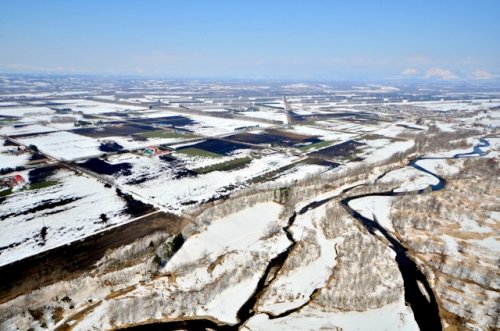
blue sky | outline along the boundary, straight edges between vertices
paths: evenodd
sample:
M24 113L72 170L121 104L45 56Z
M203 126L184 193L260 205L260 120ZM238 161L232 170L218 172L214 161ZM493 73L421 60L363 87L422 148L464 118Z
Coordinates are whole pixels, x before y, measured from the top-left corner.
M333 79L385 78L480 79L497 78L500 72L500 0L414 0L276 1L268 0L236 1L212 1L174 0L170 1L126 0L45 1L3 0L0 4L0 71L53 72L115 74L133 74L170 77Z

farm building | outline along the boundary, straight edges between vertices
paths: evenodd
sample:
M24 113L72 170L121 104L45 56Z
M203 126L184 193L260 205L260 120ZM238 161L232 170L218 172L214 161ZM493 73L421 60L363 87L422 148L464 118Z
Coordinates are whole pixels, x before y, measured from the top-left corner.
M23 176L22 176L18 174L17 175L5 177L0 179L0 190L23 186L26 184L26 181Z
M153 146L148 146L150 147L146 147L143 151L143 154L150 157L159 155L170 154L171 152L171 150L165 148Z

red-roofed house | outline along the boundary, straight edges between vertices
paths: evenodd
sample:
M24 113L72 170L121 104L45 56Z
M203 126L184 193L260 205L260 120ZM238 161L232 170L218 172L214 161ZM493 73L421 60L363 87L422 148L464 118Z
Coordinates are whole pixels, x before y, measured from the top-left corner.
M24 185L26 181L25 180L21 175L17 174L12 177L13 186Z

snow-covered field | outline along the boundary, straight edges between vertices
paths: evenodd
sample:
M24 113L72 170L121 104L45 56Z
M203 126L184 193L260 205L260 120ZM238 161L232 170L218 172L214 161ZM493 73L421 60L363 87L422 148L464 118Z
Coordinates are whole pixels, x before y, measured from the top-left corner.
M212 222L205 231L189 238L180 249L160 272L160 277L143 285L138 285L136 289L123 296L104 301L98 308L90 312L83 323L74 325L74 330L87 330L92 328L105 329L110 327L111 320L117 325L147 321L152 317L173 319L200 316L208 316L230 324L237 323L236 313L244 302L251 296L269 260L284 250L290 243L283 232L272 233L268 230L278 222L282 207L275 203L270 202L258 204ZM170 275L176 277L164 279ZM131 312L124 315L123 311ZM159 296L152 293L162 293Z
M371 220L375 220L384 228L390 231L394 232L393 226L390 217L391 204L395 197L385 196L369 196L351 200L348 205L354 210L360 213L362 216Z
M379 139L377 140L367 140L362 142L366 143L369 147L365 149L363 153L358 156L364 157L364 162L368 162L372 163L377 162L384 160L397 153L401 153L409 149L414 145L413 141L392 141L385 139Z
M6 197L0 204L0 217L3 229L0 233L0 266L82 238L107 227L119 224L130 220L130 216L124 213L125 202L115 194L113 189L105 187L94 179L81 175L75 175L72 171L61 169L46 179L55 182L53 186L32 190L18 191ZM41 232L43 227L48 227L44 240L42 237ZM106 215L107 221L103 222L100 217L101 213ZM28 179L27 171L21 172L24 178Z
M25 165L29 160L31 155L29 153L25 153L20 155L17 155L6 152L0 152L0 169L10 168L14 169L17 167Z
M112 103L101 102L83 99L57 99L51 101L58 103L63 104L54 108L61 108L59 109L68 108L75 112L82 112L85 114L99 114L111 112L117 112L132 111L143 110L147 107L140 106L128 105L123 105Z
M458 173L460 169L459 164L463 162L463 159L454 161L450 161L445 159L424 159L417 161L416 165L417 165L431 172L440 176L452 175Z
M100 142L109 141L113 141L119 144L125 149L133 150L147 147L152 146L157 146L163 144L169 144L178 143L187 139L183 137L173 138L166 138L150 137L143 140L134 139L134 137L129 136L123 137L125 136L110 136L108 137L96 139Z
M275 316L300 306L308 302L314 290L325 285L329 278L336 263L336 249L337 241L342 240L338 238L332 240L326 237L321 227L321 223L327 221L325 218L325 205L324 205L297 217L293 225L290 229L295 240L300 243L295 247L288 259L296 259L297 263L285 264L283 268L263 294L258 303L258 311L270 313ZM306 257L300 257L303 253Z
M0 102L0 107L8 107L17 106L21 105L21 103L13 101L9 102Z
M471 146L471 147L453 149L453 150L442 151L433 153L429 153L422 156L425 158L451 158L455 156L457 154L461 154L473 152L473 146L477 145L480 141L479 142L479 138L470 138L466 139L467 144ZM491 148L484 147L480 149L486 151Z
M279 319L270 319L266 314L258 314L251 318L244 326L249 330L261 331L270 330L339 330L354 331L391 330L414 331L419 330L418 326L415 321L411 309L405 305L403 297L398 302L392 303L376 309L372 309L362 312L350 311L352 312L322 312L311 307L307 307L298 312Z
M370 125L365 124L353 123L346 121L326 120L328 121L319 121L315 123L327 129L341 131L346 131L349 133L357 134L362 133L367 133L372 132L380 128L378 126Z
M215 112L213 113L222 112L228 112L228 110L224 108L205 108L204 107L200 108L201 111L208 112Z
M273 182L283 183L283 185L288 185L296 181L298 181L308 177L320 174L331 170L327 167L319 165L311 164L304 164L300 163L288 170L283 172L274 179Z
M4 146L5 140L0 139L0 169L5 168L10 168L15 169L16 167L25 165L29 161L31 157L31 153L24 153L16 155L17 150L17 146Z
M296 160L297 157L280 154L273 154L254 159L243 168L225 171L215 171L195 176L182 177L175 179L175 173L172 167L165 162L157 158L151 159L145 157L123 156L109 160L114 164L125 162L133 164L130 176L116 176L115 181L118 185L169 210L178 210L183 208L183 203L201 202L220 195L226 191L227 187L233 185L237 187L243 185L245 181L265 173L284 166ZM210 158L191 164L192 168L201 167L216 163L223 162L225 158L220 160ZM146 180L137 184L133 183L134 179L146 178Z
M70 161L77 159L101 155L103 153L99 149L100 144L98 140L66 131L64 131L19 138L20 142L26 145L34 145L38 147L41 152L60 160Z
M391 171L383 176L378 182L384 184L393 182L401 185L397 188L393 190L396 192L404 192L415 191L427 188L429 186L438 184L439 180L435 177L427 173L418 170L412 167L408 166L403 168Z
M337 141L342 141L350 139L357 135L338 131L327 130L311 126L301 125L299 126L295 126L291 132L305 135L316 136L320 139L324 140Z
M20 125L6 126L0 127L0 135L8 136L17 135L33 134L51 132L56 130L54 129L46 126L35 124L31 125Z
M259 204L215 221L202 233L193 235L189 239L173 257L161 272L173 272L181 266L188 264L196 264L199 260L208 259L213 262L220 256L235 251L245 250L254 245L259 244L258 240L268 234L266 232L272 225L277 223L278 217L282 207L278 204L271 202ZM254 216L259 214L259 218Z
M498 106L500 105L500 100L496 99L491 101L479 100L473 102L465 101L437 101L415 102L410 103L416 106L424 107L430 110L443 112L454 111L471 111L487 109Z
M50 108L46 107L35 107L21 106L19 107L0 107L0 115L7 116L24 117L32 115L53 114L56 112Z
M388 137L394 138L403 133L408 132L412 133L419 132L414 130L405 128L404 126L396 125L399 124L403 124L401 123L394 123L384 128L377 130L373 131L374 134L376 134ZM413 123L412 126L416 126Z
M238 114L249 117L250 118L261 118L269 120L282 121L280 122L286 123L287 120L286 115L283 110L276 110L265 108L262 109L258 111L256 111L238 112Z
M190 118L197 123L192 124L182 127L194 132L194 134L211 137L214 136L219 136L227 134L234 133L236 129L258 126L264 128L271 126L269 124L258 122L247 121L235 119L221 118L217 118L206 116L192 115L178 114Z

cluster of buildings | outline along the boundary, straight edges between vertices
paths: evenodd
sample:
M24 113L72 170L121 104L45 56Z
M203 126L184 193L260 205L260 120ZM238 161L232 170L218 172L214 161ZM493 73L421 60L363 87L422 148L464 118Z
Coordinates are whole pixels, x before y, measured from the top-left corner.
M170 154L171 152L171 150L164 148L163 148L160 146L148 146L150 147L146 147L143 151L143 154L150 157L160 155Z
M26 181L23 176L22 176L18 174L17 175L2 177L4 178L0 178L0 191L11 189L24 186L26 183Z

